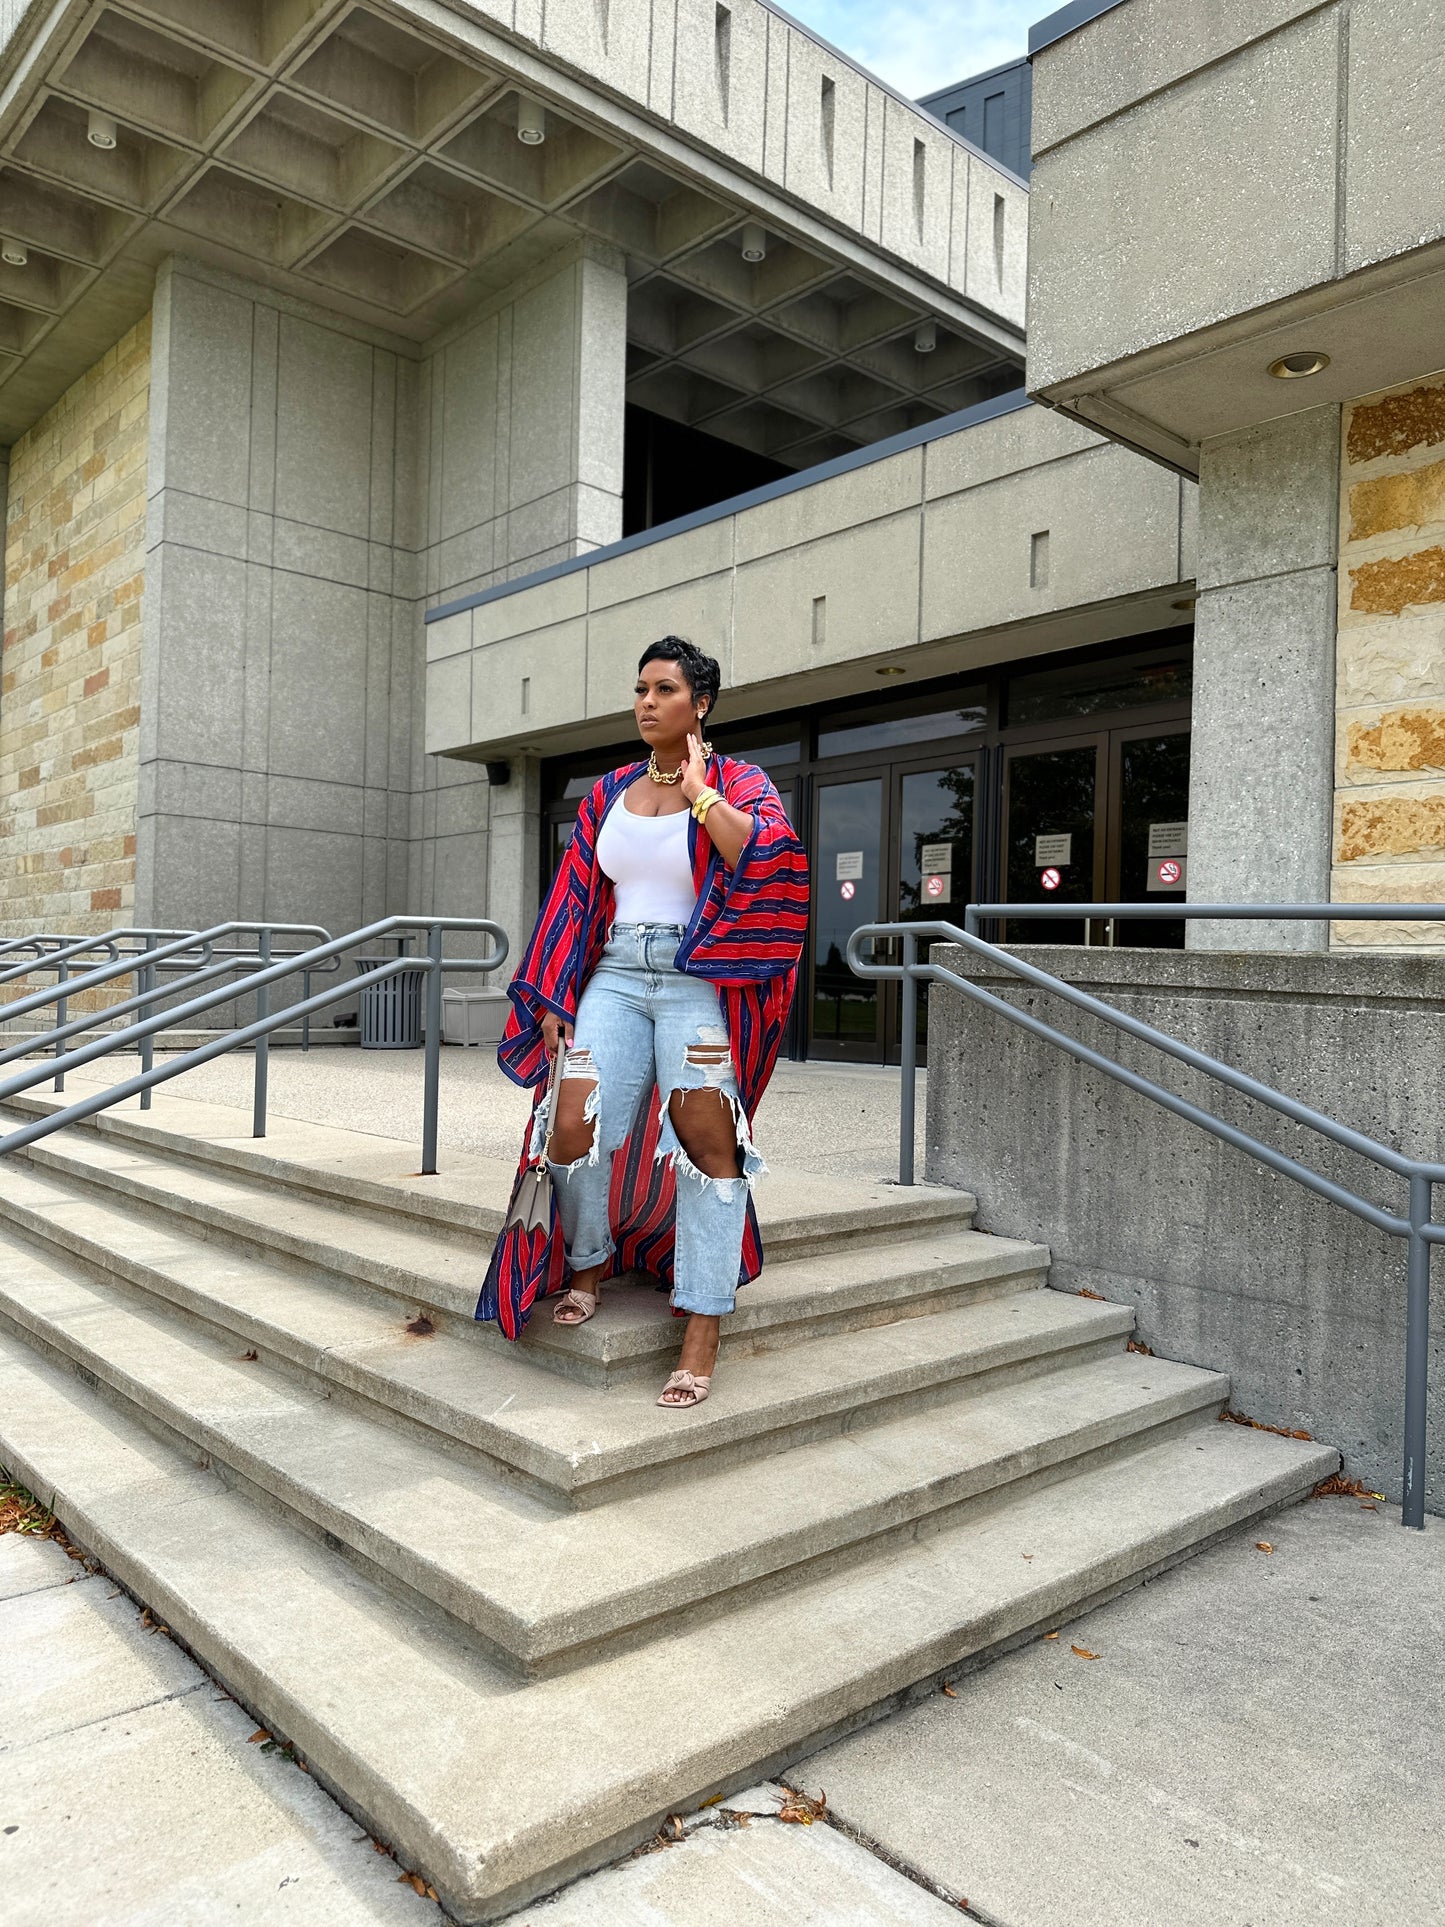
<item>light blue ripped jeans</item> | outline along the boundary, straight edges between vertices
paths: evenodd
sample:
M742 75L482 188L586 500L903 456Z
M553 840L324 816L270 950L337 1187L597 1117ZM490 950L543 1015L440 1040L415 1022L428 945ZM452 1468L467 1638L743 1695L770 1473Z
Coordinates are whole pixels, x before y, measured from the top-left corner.
M684 933L680 925L616 924L580 1002L562 1078L593 1082L584 1115L596 1122L591 1151L571 1165L551 1164L569 1265L575 1273L606 1262L615 1250L608 1206L612 1159L628 1135L643 1091L655 1079L660 1099L662 1126L657 1155L672 1159L677 1191L673 1305L688 1312L722 1316L732 1310L739 1274L749 1186L766 1168L753 1147L741 1105L717 992L709 982L675 970L673 961ZM733 1109L742 1160L740 1177L716 1178L700 1173L681 1146L668 1109L672 1093L700 1088L716 1088Z

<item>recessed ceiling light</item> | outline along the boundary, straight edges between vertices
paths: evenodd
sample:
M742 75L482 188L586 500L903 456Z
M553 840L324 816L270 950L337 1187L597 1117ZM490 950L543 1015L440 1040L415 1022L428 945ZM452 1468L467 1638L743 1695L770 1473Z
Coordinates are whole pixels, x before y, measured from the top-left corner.
M11 267L22 268L28 264L28 250L21 242L6 239L0 246L0 260Z
M1281 356L1269 364L1268 371L1271 376L1281 379L1305 378L1322 372L1330 363L1329 355L1319 351L1301 351Z
M741 248L742 258L749 263L760 263L766 256L767 243L765 230L760 223L748 223L743 226L741 237Z
M893 665L885 665L875 669L875 674L881 677L896 677L904 675L906 672L902 667Z
M518 105L518 118L517 133L519 141L525 145L536 146L544 143L546 136L546 123L545 110L541 103L526 97L520 97Z
M114 118L97 110L91 110L88 115L87 130L87 138L89 143L96 148L109 151L117 146L117 125Z
M937 331L936 322L930 318L920 323L915 333L913 344L915 351L920 354L932 353L936 349L937 341Z

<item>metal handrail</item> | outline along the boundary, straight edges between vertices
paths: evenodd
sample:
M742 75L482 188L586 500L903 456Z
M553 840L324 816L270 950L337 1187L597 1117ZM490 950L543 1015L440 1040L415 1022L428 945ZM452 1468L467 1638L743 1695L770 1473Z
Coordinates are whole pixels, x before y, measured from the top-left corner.
M131 927L76 940L38 936L28 941L40 944L54 942L62 946L0 975L0 981L54 968L58 977L55 986L0 1005L0 1016L7 1019L55 1004L57 1022L52 1029L31 1035L0 1053L0 1064L50 1049L58 1060L67 1040L138 1009L148 1018L156 1003L159 971L187 973L158 994L169 998L231 972L263 967L277 954L300 957L301 951L273 953L270 946L273 932L330 938L323 926L239 921L197 932ZM67 1000L77 992L128 975L136 979L135 995L67 1023ZM97 948L109 950L110 963L76 978L69 977L69 959ZM255 949L221 943L221 937L237 933L255 934ZM139 1045L143 1072L152 1069L152 1038L145 1036ZM66 1074L63 1064L54 1068L52 1089L58 1094L64 1091ZM141 1094L141 1109L150 1109L151 1097L148 1086ZM122 952L121 945L138 941L141 947ZM233 986L232 995L244 993L246 985ZM261 1078L267 1046L263 1040ZM303 1041L309 1046L309 1019Z
M500 926L487 919L392 916L298 954L286 956L252 974L239 989L257 992L257 1018L158 1066L144 1065L139 1074L0 1137L0 1154L13 1151L234 1049L257 1044L253 1104L253 1136L266 1136L267 1042L272 1031L358 993L355 981L341 982L274 1013L266 1007L270 985L286 976L316 972L349 951L403 929L427 932L425 955L404 954L367 972L368 985L410 969L427 972L422 1176L436 1173L443 973L457 971L493 972L507 960L508 940ZM223 986L80 1047L38 1069L31 1068L0 1082L0 1104L44 1080L54 1067L61 1075L135 1042L144 1044L168 1026L185 1022L236 997L237 986ZM480 959L444 958L441 945L447 931L480 933L493 940L493 954Z
M900 1184L914 1183L917 982L944 982L984 1008L1058 1048L1390 1235L1407 1239L1406 1350L1402 1524L1423 1529L1427 1413L1430 1261L1434 1244L1445 1243L1445 1225L1434 1222L1434 1185L1445 1182L1445 1164L1404 1155L1141 1021L978 936L980 918L1023 914L1056 918L1151 916L1171 920L1366 921L1400 922L1445 921L1445 905L1177 904L1151 906L1128 904L1044 905L978 904L967 907L964 929L948 922L902 921L863 925L851 934L846 959L859 978L899 980L902 991ZM1408 1181L1407 1213L1394 1214L975 983L917 953L918 942L949 942L1141 1041ZM901 938L902 961L880 964L862 956L864 944Z

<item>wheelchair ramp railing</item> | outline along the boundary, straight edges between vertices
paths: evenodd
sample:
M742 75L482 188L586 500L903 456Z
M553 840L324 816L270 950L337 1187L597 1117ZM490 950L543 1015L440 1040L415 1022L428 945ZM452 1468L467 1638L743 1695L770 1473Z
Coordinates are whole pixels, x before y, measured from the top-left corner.
M1430 1264L1434 1246L1445 1242L1445 1225L1434 1220L1434 1186L1445 1182L1445 1164L1407 1156L1116 1008L977 935L979 920L1020 914L1019 904L970 905L962 928L948 922L902 921L861 925L848 940L847 961L861 978L899 981L901 988L902 1063L899 1183L914 1183L917 985L921 982L944 983L977 1005L1075 1058L1389 1235L1406 1240L1406 1339L1402 1524L1423 1529L1426 1457ZM932 959L918 946L946 942L1175 1059L1384 1169L1405 1182L1407 1194L1403 1209L1394 1213L1381 1206ZM1069 904L1027 906L1027 916L1084 919L1137 918L1141 912L1172 920L1441 922L1445 914L1441 904L1167 904ZM875 961L862 953L876 941L899 942L899 961Z
M233 1050L254 1047L253 1136L266 1136L269 1038L277 1029L299 1023L305 1028L314 1014L406 970L425 973L423 1175L436 1174L443 975L456 972L491 972L505 963L509 943L501 927L487 919L392 916L338 938L310 925L227 923L199 933L119 932L77 943L72 954L113 943L116 954L79 974L0 1006L0 1017L16 1017L55 1005L58 1020L53 1030L0 1049L0 1104L52 1079L60 1092L67 1073L134 1046L142 1054L140 1071L0 1136L0 1154L13 1151L137 1095L144 1109L155 1086ZM255 996L255 1017L157 1065L153 1059L154 1041L169 1029L183 1027L243 995ZM339 973L346 953L394 937L403 938L424 932L425 952L370 962L364 979L350 977L312 993L313 976ZM99 1012L67 1021L65 999L128 976L137 982L133 994ZM444 955L447 933L481 934L491 947L480 959ZM295 975L302 977L303 997L274 1012L269 1005L272 986ZM135 1012L138 1020L85 1042L74 1041L89 1030ZM39 1047L54 1048L54 1056L6 1075L6 1067ZM56 953L31 950L29 970L55 967ZM323 941L302 949L285 947L284 938L320 935ZM184 1001L159 1011L156 1004L179 993ZM163 970L180 973L171 983L160 983ZM126 945L139 936L140 950Z

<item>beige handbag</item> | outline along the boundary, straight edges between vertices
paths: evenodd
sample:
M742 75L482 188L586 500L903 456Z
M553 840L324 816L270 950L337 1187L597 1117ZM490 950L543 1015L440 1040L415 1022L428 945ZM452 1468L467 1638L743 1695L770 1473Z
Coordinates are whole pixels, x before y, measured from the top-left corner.
M525 1236L538 1231L549 1232L553 1221L554 1202L552 1173L546 1160L555 1118L555 1104L564 1048L560 1042L554 1055L547 1096L547 1131L537 1162L529 1165L519 1174L504 1222L503 1235L515 1225Z

